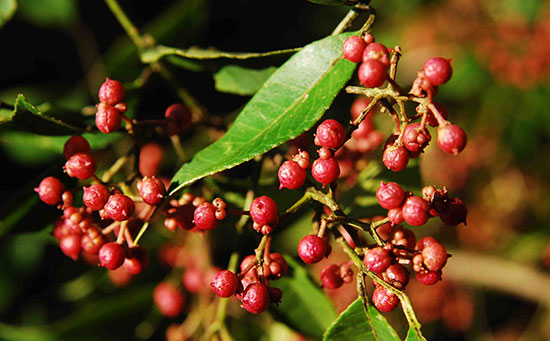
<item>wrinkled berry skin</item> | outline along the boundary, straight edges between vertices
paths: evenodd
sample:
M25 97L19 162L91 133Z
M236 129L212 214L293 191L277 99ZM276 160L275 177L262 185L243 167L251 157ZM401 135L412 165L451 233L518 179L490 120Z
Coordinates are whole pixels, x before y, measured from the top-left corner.
M65 142L63 152L65 159L69 159L73 155L77 153L90 153L91 149L90 145L84 137L80 136L73 136Z
M279 189L285 188L292 189L296 189L302 186L305 182L306 177L306 173L305 169L300 166L298 162L290 160L291 161L285 161L280 167L278 171L278 177L280 184Z
M101 86L99 90L99 100L103 103L110 105L114 105L120 102L124 99L125 93L125 89L122 83L116 80L113 80L107 77L105 81Z
M83 201L86 206L92 210L97 211L103 209L108 200L110 196L110 192L108 188L101 184L93 184L88 187L84 187L83 196Z
M346 138L346 134L345 130L341 124L337 121L333 119L328 119L324 121L317 127L314 141L316 146L320 146L331 149L335 149L340 147L344 142Z
M403 133L403 142L404 146L408 151L413 152L422 152L431 140L431 135L427 129L420 129L420 123L414 123L407 125Z
M104 208L106 213L109 218L118 221L123 221L129 219L134 212L135 208L135 205L132 199L127 196L123 194L115 194L110 196Z
M395 172L403 170L407 166L409 159L409 155L407 151L404 147L398 146L389 146L384 150L383 157L383 162L386 167L391 170Z
M235 294L239 287L240 281L234 273L229 270L223 270L218 272L210 284L214 291L218 296L226 298L231 296Z
M438 271L442 269L445 265L447 260L447 253L445 248L439 243L432 243L424 247L422 251L422 255L424 259L424 264L428 270L433 271Z
M399 300L397 296L388 290L383 287L379 286L380 287L376 287L372 295L372 299L374 304L377 309L383 312L390 312L394 310L398 304Z
M264 284L260 283L253 283L248 286L243 293L242 306L245 309L249 312L256 314L263 312L268 308L270 301L270 296L269 289Z
M155 287L153 294L153 298L155 303L157 307L163 315L169 318L173 318L179 315L183 308L184 302L184 297L182 293L176 288L171 284L167 282L161 282Z
M330 264L321 270L320 278L324 288L331 289L336 289L342 286L344 282L340 274L340 267L335 264Z
M79 179L88 179L94 175L97 167L96 161L92 155L87 153L76 153L69 158L65 164L65 169L67 174L71 177L75 177Z
M405 192L401 186L395 182L390 182L386 183L382 182L376 193L376 196L380 206L386 209L391 209L400 207L403 202L405 196Z
M105 241L103 236L101 232L97 228L93 227L89 227L86 232L82 235L81 240L81 247L83 251L89 254L98 254L99 249L104 245Z
M363 53L367 44L365 40L358 36L352 36L344 41L343 48L343 52L344 58L354 63L359 63L362 59Z
M366 87L370 88L379 87L383 85L386 80L387 76L387 70L385 66L380 61L373 59L369 59L362 62L358 69L358 77L361 84Z
M316 235L305 235L301 240L298 245L298 255L304 262L309 264L316 263L322 260L327 254L329 250L329 246L327 242L321 238Z
M311 172L314 179L323 185L323 187L337 180L340 174L340 170L338 162L332 157L327 159L318 159L314 161L312 167Z
M250 210L250 214L254 222L260 225L270 225L278 222L277 208L276 204L274 200L267 196L261 196L254 199L251 205Z
M183 131L189 128L192 123L192 119L190 110L184 105L180 103L176 103L168 107L165 112L165 117L167 121L166 129L169 136L178 135Z
M403 219L409 224L413 226L420 226L426 223L430 216L428 212L429 210L429 204L425 200L420 197L416 196L409 196L405 201L403 205L402 210Z
M204 202L195 209L193 223L194 221L195 226L202 230L211 230L217 227L219 222L216 218L216 207L208 202Z
M367 45L365 49L361 60L365 61L371 59L377 60L383 64L386 68L390 68L390 62L389 51L385 45L378 43L374 42Z
M99 104L95 120L97 129L104 133L111 133L116 131L121 127L122 117L120 111L114 107L107 105L103 104Z
M400 289L404 288L408 283L409 281L409 272L406 267L400 264L393 264L388 267L385 271L384 276L385 281L397 288Z
M452 68L450 64L450 60L439 57L435 57L427 60L424 65L423 69L425 77L429 80L432 85L437 86L445 83L451 78L452 74Z
M444 152L456 155L462 151L465 147L467 142L467 136L463 129L457 125L451 124L443 126L438 127L438 137L437 139L438 145Z
M65 189L64 184L58 179L54 177L50 176L45 178L40 182L39 186L34 189L38 194L41 200L45 203L49 205L55 205L59 203L62 199L62 195Z
M391 258L389 252L381 247L376 247L368 250L365 254L364 258L364 262L367 267L367 269L377 273L384 271L391 265Z
M123 265L125 258L126 254L125 250L123 246L115 242L110 242L104 244L99 250L98 254L99 264L104 267L110 270L116 269Z
M138 190L142 198L147 204L152 205L156 205L160 204L165 194L166 190L163 182L159 179L154 176L150 178L148 177L143 178L143 180L139 181L137 185Z

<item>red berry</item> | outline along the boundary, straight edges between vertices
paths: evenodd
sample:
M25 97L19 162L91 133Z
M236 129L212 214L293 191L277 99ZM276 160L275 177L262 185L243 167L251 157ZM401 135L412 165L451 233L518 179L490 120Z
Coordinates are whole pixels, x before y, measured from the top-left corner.
M175 103L168 107L165 112L165 117L167 120L167 125L166 127L168 135L177 135L191 126L192 119L190 110L184 105L179 103Z
M81 250L81 237L77 234L68 234L60 238L59 244L60 248L63 253L71 258L76 261L77 260Z
M270 253L269 257L270 259L269 270L270 273L269 278L272 279L276 279L280 278L287 273L288 269L288 265L286 261L282 255L278 253Z
M277 304L278 304L281 302L282 296L282 290L278 288L274 287L268 287L269 291L269 296L270 302Z
M352 36L344 41L343 48L343 52L344 58L349 60L354 63L357 63L361 61L363 53L367 44L365 40L358 36Z
M129 247L126 253L126 257L124 261L123 265L127 272L133 275L139 274L148 266L149 262L149 258L147 252L145 248L140 246Z
M390 284L395 287L399 289L403 289L408 283L409 279L409 272L406 267L400 264L393 264L388 267L385 271L384 275L384 279Z
M67 140L64 145L63 152L64 156L67 160L73 155L77 153L90 153L91 149L90 145L84 137L80 136L73 136Z
M404 146L408 151L413 152L421 152L427 146L431 139L431 135L427 129L420 129L420 123L414 123L407 125L403 133L403 142Z
M363 61L368 61L366 60L372 59L376 60L382 63L386 68L390 68L390 60L389 51L385 45L378 43L375 42L368 44L364 50L362 58Z
M320 278L324 288L331 289L337 289L343 285L343 280L340 274L340 267L335 264L329 264L321 271Z
M379 87L383 85L387 77L387 70L385 66L380 61L373 59L369 59L362 62L358 69L358 77L361 84L366 87L371 88L375 87Z
M270 301L270 296L269 289L264 284L260 283L253 283L248 286L245 290L243 294L242 305L243 308L252 313L257 314L265 311L269 305Z
M150 205L157 205L161 202L164 197L166 190L164 184L161 180L154 176L150 177L145 177L137 183L137 187L144 202Z
M240 281L234 273L229 270L223 270L218 272L210 284L214 291L218 296L226 298L234 295L239 287Z
M394 310L398 304L399 300L397 296L390 291L381 286L375 288L373 293L372 298L374 304L377 309L383 312L390 312Z
M202 271L195 266L191 266L186 268L182 275L182 283L187 292L193 293L197 293L201 292L204 288L204 275Z
M278 171L278 176L280 184L279 189L285 188L292 189L296 189L302 186L305 182L306 177L306 173L305 169L300 166L298 162L290 160L291 161L285 161L280 167Z
M398 184L394 182L390 182L386 183L382 182L380 186L376 192L376 196L379 203L382 208L388 209L399 208L403 202L405 197L405 193L402 187Z
M97 228L93 227L89 227L86 231L82 236L81 241L81 247L86 253L93 254L98 254L99 250L105 242L105 240L101 232Z
M101 184L93 184L88 187L84 187L83 196L83 201L85 205L93 211L97 211L103 209L109 198L110 194L109 189L105 186Z
M340 174L340 170L338 162L333 158L327 159L318 159L313 162L311 173L315 180L322 184L323 187L337 180Z
M162 147L155 143L152 142L145 145L140 149L139 160L139 170L142 176L152 177L153 175L157 175L158 171L163 159L163 151Z
M442 221L447 225L451 226L455 226L461 223L466 224L467 210L465 204L458 198L452 198L447 202L447 206L445 210L441 211L439 216Z
M439 123L435 116L435 114L430 110L428 110L427 115L426 121L430 126L434 127L438 127ZM445 120L448 118L448 112L444 104L439 102L438 103L434 103L434 105L438 111Z
M370 98L365 98L367 97L360 96L355 99L352 104L350 110L351 116L353 120L357 119L360 115L363 110L370 104L371 100ZM370 110L367 117L369 117L373 113L373 109Z
M120 128L122 120L122 116L120 112L115 108L109 105L103 104L99 104L95 120L97 128L103 133L111 133L116 131Z
M95 173L97 165L95 159L91 154L87 153L77 153L72 155L69 159L65 164L65 169L67 173L70 177L75 177L79 179L87 179L93 176Z
M438 271L442 269L446 263L448 257L445 248L441 244L436 242L437 243L432 243L423 248L422 253L424 260L424 264L428 270L433 271Z
M43 179L40 183L38 187L34 188L34 191L37 192L41 200L45 203L49 205L56 205L62 200L62 196L65 189L65 187L63 183L55 177L50 176Z
M426 247L434 243L438 243L436 239L430 236L428 236L420 238L416 244L415 249L421 251Z
M416 272L416 277L418 281L425 285L431 285L435 284L441 280L441 271L428 271L426 272Z
M125 258L126 251L122 245L115 242L110 242L104 244L99 250L98 254L99 260L99 264L104 267L110 270L116 269L123 265Z
M403 170L407 166L409 159L409 155L407 151L404 147L398 146L394 146L390 145L384 150L383 157L383 162L386 167L391 170L396 172Z
M370 33L365 33L364 37L363 38L367 44L369 44L375 41L375 40L374 36Z
M466 145L467 141L467 136L463 129L457 125L451 124L446 125L438 127L438 145L444 152L456 155L462 151Z
M217 227L219 222L216 218L216 207L210 203L204 202L195 209L194 214L193 223L194 221L195 226L202 230L211 230Z
M387 215L389 222L393 225L398 225L404 222L404 219L402 213L401 207L397 207L389 210Z
M277 207L274 200L267 196L260 196L262 197L255 198L251 204L250 209L250 214L254 222L260 225L270 225L278 223Z
M328 119L323 122L317 127L314 141L315 145L320 146L331 149L335 149L340 147L344 142L346 138L346 132L342 125L337 121L333 119Z
M308 152L303 150L298 150L298 153L294 155L293 154L292 160L298 163L299 166L304 169L307 169L309 166L310 157Z
M385 270L391 265L391 259L389 251L381 247L376 247L368 250L365 254L364 258L364 262L367 267L367 269L377 273L379 273Z
M423 69L425 77L429 80L432 85L438 86L447 82L451 78L452 74L452 68L450 64L450 60L439 57L434 57L436 58L431 58L426 61Z
M99 100L103 103L110 105L114 105L122 101L124 97L125 93L125 89L122 83L116 80L112 80L107 77L105 81L101 86L99 90Z
M173 318L177 316L182 311L184 303L184 297L182 293L176 288L171 284L167 282L161 282L155 287L153 294L153 298L155 303L157 307L163 315L169 318Z
M298 255L304 262L309 264L316 263L322 260L329 252L329 244L324 240L316 235L305 235L301 240L298 245Z
M428 203L420 197L416 196L409 196L405 201L402 208L402 214L405 221L409 224L413 226L419 226L425 224L428 220L430 216L428 212L430 208Z
M134 212L135 208L134 200L123 194L115 194L110 196L104 208L106 213L109 218L118 221L123 221L129 219Z

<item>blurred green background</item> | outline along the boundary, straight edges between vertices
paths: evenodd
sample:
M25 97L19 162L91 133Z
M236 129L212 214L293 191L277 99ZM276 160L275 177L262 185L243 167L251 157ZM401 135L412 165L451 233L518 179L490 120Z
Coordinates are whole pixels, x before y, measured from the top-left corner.
M409 291L428 340L550 340L550 288L534 284L550 284L550 109L550 2L541 0L513 0L373 1L378 16L373 30L376 40L388 46L400 45L403 52L397 81L407 88L427 58L440 55L452 59L454 73L450 83L441 87L436 99L447 105L450 120L464 127L468 134L468 147L457 157L445 155L432 145L421 158L420 167L423 183L448 187L452 194L463 199L469 210L467 227L449 228L435 222L418 231L418 235L435 234L453 254L445 280L432 288L420 288L412 283ZM45 226L57 216L55 210L25 198L43 175L59 172L61 161L59 155L64 139L44 138L0 128L1 155L5 170L1 188L0 255L0 334L7 339L46 338L37 327L46 324L82 339L129 339L140 336L163 337L168 322L160 320L151 307L150 289L167 271L158 266L122 291L113 286L104 272L63 256ZM4 119L18 92L25 94L31 103L76 112L95 104L97 90L106 75L129 83L138 78L144 67L130 41L103 1L49 0L19 0L12 19L0 28L2 55L0 66L0 110ZM195 46L230 51L262 52L303 46L329 34L347 12L346 7L330 7L297 0L266 4L260 1L159 0L154 2L120 1L122 7L139 28L162 44L184 48ZM230 118L249 98L216 92L211 72L178 69L174 73L200 102L222 120ZM147 87L129 92L129 105L137 117L155 117L178 97L160 78L152 77ZM13 213L28 204L33 214L12 224ZM0 18L10 16L15 1L0 1ZM146 239L155 248L168 237L149 232ZM344 294L331 293L338 310L350 299ZM391 322L402 323L400 313L388 315ZM144 326L141 321L155 321Z

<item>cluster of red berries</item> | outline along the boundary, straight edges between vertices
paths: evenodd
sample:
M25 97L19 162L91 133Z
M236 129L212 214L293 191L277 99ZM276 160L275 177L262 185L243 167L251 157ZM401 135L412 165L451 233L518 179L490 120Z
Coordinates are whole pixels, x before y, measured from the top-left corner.
M121 82L107 78L105 82L101 86L99 90L99 98L100 102L97 106L97 111L95 120L97 128L104 133L111 133L117 131L121 125L122 118L127 109L126 105L123 101L125 94L125 88Z
M387 78L387 73L390 66L390 52L388 48L382 44L374 42L374 38L370 33L366 33L363 37L357 36L353 36L347 39L343 45L343 50L344 58L356 63L360 63L357 73L360 83L364 86L370 88L382 86Z

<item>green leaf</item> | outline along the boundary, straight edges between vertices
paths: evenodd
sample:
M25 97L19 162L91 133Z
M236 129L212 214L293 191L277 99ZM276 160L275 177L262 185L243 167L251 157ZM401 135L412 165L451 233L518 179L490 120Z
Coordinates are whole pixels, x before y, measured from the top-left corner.
M17 4L16 0L0 0L0 27L2 27L5 23L9 21L15 12L17 8Z
M311 128L330 106L336 96L351 77L356 65L341 58L342 43L352 32L337 36L331 36L310 44L292 57L273 74L244 108L224 136L195 155L191 161L180 168L172 180L172 184L176 191L204 177L239 165L297 136Z
M420 335L414 328L410 327L407 334L406 341L426 341L426 340L421 333Z
M247 68L236 65L228 65L221 68L214 76L216 90L222 92L231 93L239 95L252 95L256 93L270 76L276 71L277 67L270 67L259 70Z
M337 5L342 6L352 6L356 5L359 1L357 0L307 0L310 2L322 5L326 5L333 6Z
M361 299L356 299L345 311L341 313L331 326L326 331L323 337L324 341L355 340L400 340L399 336L387 321L383 315L370 305L368 306L368 317L362 305Z
M42 113L36 107L29 103L23 94L19 94L16 99L13 113L8 121L0 121L0 127L5 128L9 128L41 135L65 135L80 134L84 132L84 129Z
M277 319L281 320L292 328L305 335L317 338L321 338L323 332L337 316L331 303L321 289L312 280L308 274L307 270L289 256L285 257L289 267L289 273L277 281L272 282L272 286L282 289L283 297L281 303L270 310Z
M19 9L18 14L26 20L34 24L45 27L63 26L67 27L77 22L77 8L75 0L19 0Z

